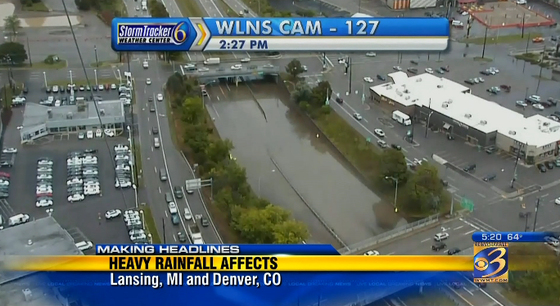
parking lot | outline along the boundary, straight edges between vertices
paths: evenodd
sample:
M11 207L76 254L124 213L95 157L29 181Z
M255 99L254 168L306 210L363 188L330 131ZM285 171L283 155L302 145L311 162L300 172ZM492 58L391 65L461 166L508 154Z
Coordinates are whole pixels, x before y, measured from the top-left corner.
M352 94L357 90L358 100L363 88L367 90L370 86L383 83L383 81L377 79L377 73L385 77L396 70L392 66L400 65L403 70L412 67L417 68L420 74L427 68L435 70L443 66L449 66L450 72L446 73L441 76L468 86L472 89L473 94L495 102L506 108L516 111L527 117L537 114L547 116L559 110L557 106L539 110L529 107L523 108L516 106L515 101L522 100L529 95L538 94L545 100L549 97L559 98L557 89L559 84L547 79L551 72L543 68L543 78L540 82L536 77L539 73L539 67L527 64L523 73L523 63L503 55L501 60L494 62L476 61L471 58L448 60L444 58L439 61L432 57L429 62L426 57L417 60L418 64L412 64L408 59L399 64L395 62L383 61L377 58L360 58L358 63L353 64L353 75ZM415 141L420 145L414 148L429 156L436 154L460 169L471 163L477 163L477 170L471 174L465 174L501 193L506 193L536 185L545 185L560 179L560 171L556 170L541 173L533 166L520 165L517 170L518 178L513 190L510 186L513 175L515 158L504 152L498 152L494 154L487 154L484 149L455 141L448 141L444 135L428 131L427 137L423 136L425 132L424 126L415 125ZM380 110L376 105L367 103L355 110L361 113L372 112L376 115L379 126L385 129L393 129L396 134L404 136L409 128L383 124L390 115L387 111L379 112ZM344 96L348 87L347 82L342 82L330 80L335 92ZM487 92L488 88L502 85L511 85L511 91L507 93L503 91L497 94ZM485 76L479 72L490 67L496 67L500 72L495 75ZM473 85L465 84L466 79L484 77L484 82ZM496 174L496 179L490 183L483 182L482 178L490 174ZM364 76L373 78L373 83L364 82ZM336 65L334 69L344 71L343 65ZM375 65L376 69L372 71L371 66ZM324 75L329 79L331 75Z

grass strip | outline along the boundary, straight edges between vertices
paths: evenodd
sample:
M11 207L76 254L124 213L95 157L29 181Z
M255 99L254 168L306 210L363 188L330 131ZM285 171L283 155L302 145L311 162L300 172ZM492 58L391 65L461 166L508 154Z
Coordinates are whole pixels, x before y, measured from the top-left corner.
M200 17L205 15L200 8L196 2L197 1L187 0L180 0L176 3L184 17Z
M22 5L22 9L23 11L42 12L50 12L50 9L41 1L37 2L30 2L23 6Z
M154 218L150 208L149 207L149 206L144 203L142 203L139 208L143 211L144 221L145 225L145 229L152 237L152 243L155 244L161 244L162 242L157 229L157 225Z
M228 6L224 1L225 0L218 0L217 3L217 4L222 12L225 12L226 16L229 17L237 18L238 17L242 17L240 14Z
M530 36L529 39L536 37L542 37L542 33L527 33L522 37L520 33L516 34L495 36L488 35L486 38L486 44L502 44L513 43L526 40L528 39L528 36ZM460 40L460 42L473 44L480 45L484 45L484 37L473 37L469 38L465 38Z

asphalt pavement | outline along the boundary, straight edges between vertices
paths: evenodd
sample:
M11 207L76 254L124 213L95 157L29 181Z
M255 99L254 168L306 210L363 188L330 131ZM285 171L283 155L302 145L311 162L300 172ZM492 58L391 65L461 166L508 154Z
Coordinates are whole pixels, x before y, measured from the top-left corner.
M184 208L189 207L193 215L207 216L211 220L200 195L197 191L192 195L187 195L182 199L175 199L181 213L181 226L173 227L163 195L167 192L171 192L173 186L180 186L184 189L185 181L195 177L191 167L180 152L174 147L170 132L166 102L157 102L156 95L163 92L163 88L167 78L172 72L166 70L161 66L153 64L149 69L143 69L141 63L132 63L131 68L133 77L135 81L135 91L136 103L133 108L137 119L137 133L141 150L143 173L147 199L140 201L149 203L156 222L159 228L163 228L165 223L167 242L175 242L177 231L181 230L185 232L188 221L182 218ZM200 226L203 237L206 243L222 243L221 239L218 235L212 223L208 228ZM158 128L161 148L154 148L152 130L153 126ZM168 182L160 182L158 173L163 167L168 175ZM150 113L149 98L153 98L156 112ZM147 78L151 78L152 84L147 86L145 82Z

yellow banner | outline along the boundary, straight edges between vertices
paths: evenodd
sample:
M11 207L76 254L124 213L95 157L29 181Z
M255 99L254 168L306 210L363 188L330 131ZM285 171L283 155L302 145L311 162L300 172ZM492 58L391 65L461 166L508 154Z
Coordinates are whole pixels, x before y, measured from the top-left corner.
M473 271L473 256L403 256L393 255L391 256L31 256L14 258L5 261L7 269L12 270L39 271L247 271L251 272L258 271Z

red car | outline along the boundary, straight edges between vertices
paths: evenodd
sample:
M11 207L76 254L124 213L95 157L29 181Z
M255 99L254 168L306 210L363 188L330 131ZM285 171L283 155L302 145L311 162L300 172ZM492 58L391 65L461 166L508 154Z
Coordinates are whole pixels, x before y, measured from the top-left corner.
M510 92L511 91L511 87L512 86L503 84L499 86L501 87L500 88L507 92Z
M110 90L111 86L110 88L110 84L105 84L105 90Z
M5 172L0 172L0 177L9 178L10 178L10 174Z

